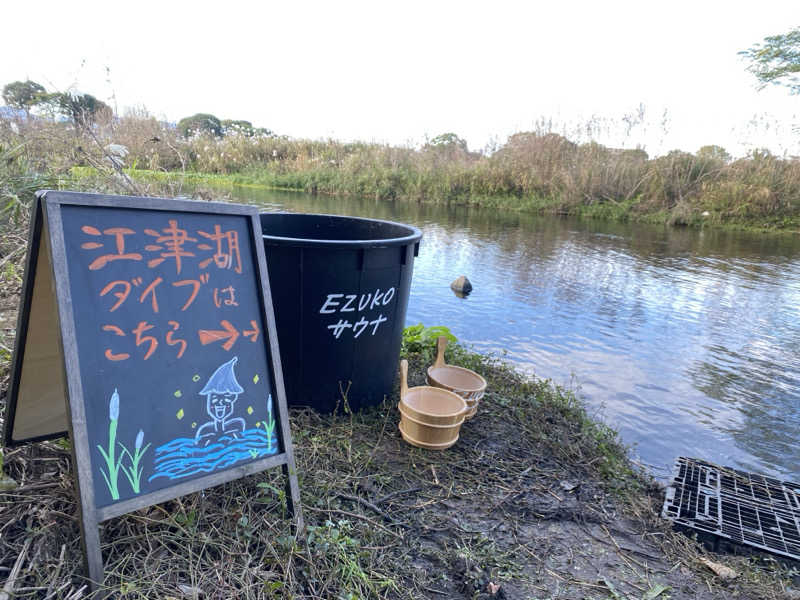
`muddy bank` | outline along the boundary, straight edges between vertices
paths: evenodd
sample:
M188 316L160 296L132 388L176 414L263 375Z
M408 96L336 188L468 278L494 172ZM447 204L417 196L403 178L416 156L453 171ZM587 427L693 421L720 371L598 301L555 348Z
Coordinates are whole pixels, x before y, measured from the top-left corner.
M661 490L632 468L613 432L589 420L575 397L540 381L530 381L491 360L456 349L449 361L478 370L488 378L490 387L475 419L464 424L458 444L443 453L410 448L399 436L396 397L365 413L322 416L306 410L290 411L308 536L301 542L292 541L278 472L265 473L142 510L104 523L101 534L107 569L106 585L120 598L473 598L772 599L795 598L790 569L766 558L708 554L688 538L673 533L655 516L662 500ZM0 493L0 578L5 579L18 562L17 598L86 598L67 442L51 442L7 451L4 470L22 486ZM699 562L704 557L733 568L739 576L725 581ZM423 383L423 368L431 356L411 355L411 385Z

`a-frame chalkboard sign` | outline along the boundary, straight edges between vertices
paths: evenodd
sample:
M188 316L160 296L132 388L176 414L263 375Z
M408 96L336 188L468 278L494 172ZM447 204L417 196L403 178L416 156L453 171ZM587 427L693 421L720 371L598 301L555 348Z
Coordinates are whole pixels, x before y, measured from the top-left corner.
M70 435L88 574L95 588L104 580L98 524L115 516L280 465L286 478L286 495L298 531L303 526L272 303L256 207L217 203L48 191L39 193L32 216L24 287L20 309L3 439L7 446Z

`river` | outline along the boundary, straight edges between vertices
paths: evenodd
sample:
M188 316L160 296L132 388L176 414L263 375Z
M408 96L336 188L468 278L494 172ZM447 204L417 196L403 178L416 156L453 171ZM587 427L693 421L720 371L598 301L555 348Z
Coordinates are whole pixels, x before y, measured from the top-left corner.
M407 324L447 325L460 341L479 351L499 354L523 370L573 390L585 401L590 412L618 430L635 457L660 479L668 479L676 456L689 456L789 480L800 478L800 236L676 228L516 214L470 208L313 196L236 187L231 200L260 204L266 210L356 215L411 223L424 232L415 266ZM474 291L465 298L455 297L448 284L462 274L474 284Z

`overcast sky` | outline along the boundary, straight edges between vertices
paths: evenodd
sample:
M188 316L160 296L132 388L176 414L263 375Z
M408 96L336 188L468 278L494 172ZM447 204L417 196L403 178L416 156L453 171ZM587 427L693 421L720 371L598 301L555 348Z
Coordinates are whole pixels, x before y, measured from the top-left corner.
M580 124L597 123L596 140L613 146L642 146L653 155L675 148L693 151L706 144L720 144L738 156L755 147L767 147L777 153L800 154L800 133L792 134L792 126L800 126L800 98L777 86L758 91L738 52L771 35L800 26L800 1L722 1L499 1L301 1L149 2L21 2L6 0L0 10L0 84L31 78L51 90L72 88L97 96L123 112L127 106L144 106L154 115L174 121L197 112L209 112L221 118L243 119L293 137L353 139L414 145L443 132L454 132L467 139L471 149L480 149L517 131L532 130L542 119L577 141ZM637 117L627 134L625 117Z

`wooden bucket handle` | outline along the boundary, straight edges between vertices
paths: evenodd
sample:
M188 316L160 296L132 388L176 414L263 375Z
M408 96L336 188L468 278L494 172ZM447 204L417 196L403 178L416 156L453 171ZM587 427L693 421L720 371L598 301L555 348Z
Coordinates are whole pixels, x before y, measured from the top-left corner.
M437 350L438 348L437 357L433 367L437 368L446 366L445 359L445 350L449 340L444 336L439 336L437 340Z
M408 386L407 382L408 374L408 361L404 359L400 363L400 394L401 400L407 395L408 391Z

